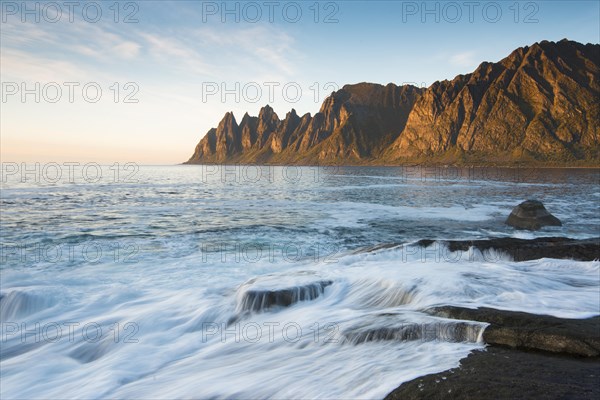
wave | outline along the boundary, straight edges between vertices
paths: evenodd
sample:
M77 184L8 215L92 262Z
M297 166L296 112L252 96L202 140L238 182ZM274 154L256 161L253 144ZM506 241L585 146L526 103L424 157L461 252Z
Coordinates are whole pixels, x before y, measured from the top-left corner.
M29 291L11 290L11 291L0 293L0 318L3 322L12 321L29 316L37 312L53 306L56 302L52 297L46 294L40 294L32 293Z
M292 287L288 287L279 289L252 289L252 282L243 285L238 292L237 307L237 311L241 313L246 312L262 312L277 307L287 307L301 301L308 301L313 300L320 296L325 292L325 288L333 284L333 281L325 280L305 284Z
M418 282L408 286L398 281L383 279L361 278L351 283L347 296L348 302L360 308L364 307L381 309L397 307L410 304L418 293Z
M457 342L478 343L482 343L483 332L487 325L473 322L451 321L446 322L422 323L421 324L413 323L392 327L384 327L364 329L352 329L343 333L344 341L355 345L367 342L376 341L436 341L456 343Z
M58 274L42 271L3 275L3 289L0 301L4 315L20 315L29 322L38 319L48 324L70 321L80 322L73 342L68 341L66 329L60 342L21 342L17 332L2 349L3 375L2 397L10 398L25 394L29 398L55 397L152 398L311 397L342 398L380 398L406 380L453 367L472 350L483 348L482 333L487 324L463 320L451 320L426 313L432 306L449 305L472 307L484 306L578 318L597 311L599 262L582 262L551 259L517 262L505 257L473 251L473 257L458 257L439 241L424 247L415 243L384 245L339 254L335 263L304 260L298 263L262 264L202 265L190 254L187 265L174 260L157 263L142 257L141 265L120 269L97 265ZM125 331L115 343L113 323L135 322L140 327L135 336L139 343L124 343ZM82 340L82 329L86 322L97 322L107 336L98 341ZM65 292L64 307L49 308L60 297L38 285L45 276ZM84 385L81 369L101 371L103 389L98 392L98 380L90 387ZM69 383L66 389L57 384L48 389L27 383L30 376ZM49 365L37 362L40 357L61 361L61 369L51 374ZM377 371L381 384L373 386L373 370Z

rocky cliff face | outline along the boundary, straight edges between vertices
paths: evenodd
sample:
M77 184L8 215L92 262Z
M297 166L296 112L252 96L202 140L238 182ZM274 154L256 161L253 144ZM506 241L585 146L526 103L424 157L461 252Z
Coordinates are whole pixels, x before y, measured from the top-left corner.
M597 165L599 160L598 134L600 117L600 46L564 40L556 43L544 41L528 47L520 48L498 63L483 63L471 74L457 76L451 81L437 82L425 89L408 85L400 86L363 83L345 86L327 98L317 114L299 117L293 109L282 121L268 105L262 108L258 117L244 116L238 125L232 113L227 113L216 129L211 129L200 142L188 163L226 162L300 164L398 164L419 162L444 163L510 163L555 164L581 163Z

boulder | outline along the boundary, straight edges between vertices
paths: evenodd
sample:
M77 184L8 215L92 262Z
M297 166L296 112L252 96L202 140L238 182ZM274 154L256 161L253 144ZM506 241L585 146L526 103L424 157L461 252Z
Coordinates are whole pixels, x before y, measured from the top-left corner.
M544 226L563 226L560 220L548 212L542 203L536 200L527 200L514 208L505 223L517 229L534 230L538 230Z

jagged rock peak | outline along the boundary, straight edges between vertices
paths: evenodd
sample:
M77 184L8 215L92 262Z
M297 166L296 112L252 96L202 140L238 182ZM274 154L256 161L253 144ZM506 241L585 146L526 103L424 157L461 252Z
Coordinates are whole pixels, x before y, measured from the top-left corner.
M363 82L345 85L326 98L316 115L304 114L299 120L295 110L289 111L281 121L270 105L262 107L257 118L244 115L239 128L232 113L227 113L217 128L209 131L196 147L189 163L230 161L251 163L308 164L403 164L426 163L457 164L600 165L599 129L597 122L600 116L600 44L580 44L564 39L558 42L542 41L515 50L498 62L483 61L473 72L458 75L451 80L436 81L428 89L410 85L380 84Z

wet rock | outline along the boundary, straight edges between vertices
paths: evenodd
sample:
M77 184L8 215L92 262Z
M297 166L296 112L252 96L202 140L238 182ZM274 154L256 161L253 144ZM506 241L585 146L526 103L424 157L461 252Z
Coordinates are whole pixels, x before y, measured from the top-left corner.
M413 323L400 325L395 327L386 327L366 329L350 329L343 333L343 341L355 344L374 341L432 341L457 342L477 342L486 324L465 322L451 321L449 322L440 322L417 324Z
M468 309L460 307L445 306L427 310L430 314L446 318L486 322L490 324L483 332L483 340L488 344L497 345L526 350L544 351L582 357L600 357L600 316L584 319L566 319L545 315L539 315L520 312L500 310L489 308Z
M428 247L435 243L435 240L427 239L422 239L415 243L419 246L427 248Z
M581 261L591 261L600 259L600 238L584 239L573 239L561 237L546 237L542 238L529 239L507 238L494 238L478 240L465 240L443 241L451 252L462 251L468 251L471 246L481 251L493 249L506 253L515 261L525 261L543 258L569 259ZM428 247L435 242L430 240L421 240L417 244L423 247Z
M324 293L325 288L334 282L327 280L289 288L269 290L250 289L243 292L241 299L238 306L238 311L242 312L247 311L252 311L256 312L268 310L273 307L287 307L300 301L306 301L315 299Z
M532 230L538 230L545 226L563 226L560 220L548 212L542 203L536 200L527 200L514 208L505 223L517 229Z
M83 364L86 364L95 361L99 359L109 352L111 344L111 340L104 340L98 343L90 342L85 342L78 346L68 354L71 358Z
M405 383L386 396L385 400L440 399L512 399L527 400L536 398L551 399L600 399L600 360L596 358L573 358L547 353L534 353L499 347L489 347L484 351L475 351L461 361L459 367L446 371L421 377Z

